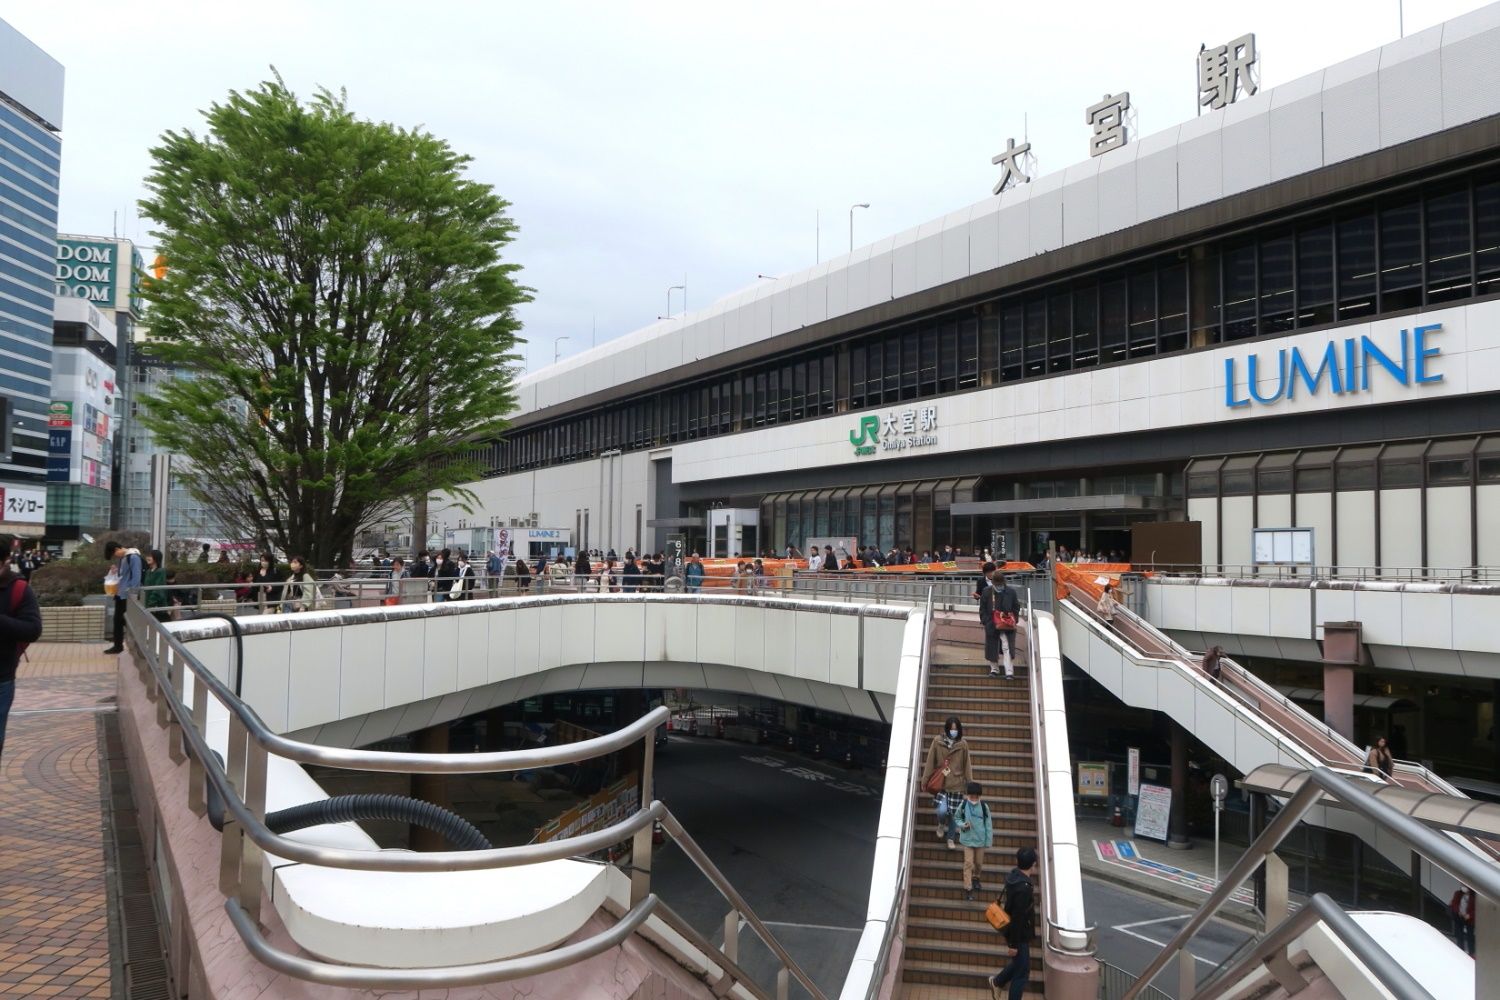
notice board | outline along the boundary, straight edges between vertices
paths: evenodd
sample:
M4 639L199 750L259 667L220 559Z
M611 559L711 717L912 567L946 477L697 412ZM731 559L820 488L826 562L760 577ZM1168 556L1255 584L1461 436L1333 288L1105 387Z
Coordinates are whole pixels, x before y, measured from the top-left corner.
M1163 786L1147 784L1142 784L1140 788L1134 828L1135 836L1167 841L1171 802L1171 789Z

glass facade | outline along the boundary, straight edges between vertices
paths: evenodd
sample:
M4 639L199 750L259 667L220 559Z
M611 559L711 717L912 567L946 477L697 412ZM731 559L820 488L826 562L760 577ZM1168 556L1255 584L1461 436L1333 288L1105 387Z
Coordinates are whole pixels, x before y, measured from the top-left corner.
M54 285L61 141L55 131L0 94L0 394L10 399L14 414L13 449L10 462L0 464L0 481L43 483L47 461L47 409L50 398Z
M136 344L131 347L131 360L125 374L126 390L122 395L125 431L121 442L122 454L118 467L124 479L120 486L121 501L117 523L121 530L151 531L151 456L158 450L153 435L140 419L143 400L154 395L160 386L177 379L192 378L194 373L153 359ZM219 518L190 491L174 472L167 499L167 533L173 538L233 540ZM179 455L174 460L174 469L180 470L185 458Z
M771 361L764 361L516 431L486 448L482 457L491 476L587 459L606 449L636 450L1054 375L1469 299L1500 293L1500 169L1488 165L1458 176L1411 182L1387 193L1289 217L1263 219L1238 232L1113 262L1084 274L1058 276L937 315L869 331Z

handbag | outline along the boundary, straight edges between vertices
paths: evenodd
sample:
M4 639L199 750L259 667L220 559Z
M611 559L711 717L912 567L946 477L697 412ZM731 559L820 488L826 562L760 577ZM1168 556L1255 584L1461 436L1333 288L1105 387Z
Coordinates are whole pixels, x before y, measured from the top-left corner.
M996 610L992 612L992 619L995 628L999 630L1015 630L1017 626L1017 618L1014 613L1005 611Z
M924 790L930 794L936 794L942 791L945 778L949 771L950 756L944 760L942 767L934 771L928 778L924 784Z
M1000 898L990 902L985 911L985 916L990 925L998 932L1004 932L1011 923L1011 917L1005 909Z

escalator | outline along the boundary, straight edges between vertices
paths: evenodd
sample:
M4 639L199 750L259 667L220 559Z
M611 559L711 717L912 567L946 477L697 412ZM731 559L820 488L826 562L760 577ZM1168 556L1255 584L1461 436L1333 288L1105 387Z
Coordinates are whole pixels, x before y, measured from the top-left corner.
M1143 619L1122 607L1107 625L1096 611L1101 588L1097 569L1055 566L1056 606L1064 656L1128 705L1163 712L1248 778L1247 788L1268 791L1286 776L1322 766L1413 799L1437 796L1448 802L1465 798L1462 792L1421 764L1397 760L1389 780L1365 772L1365 751L1228 657L1222 658L1220 676L1214 680L1200 667L1201 655L1184 648ZM1308 817L1311 822L1344 830L1374 846L1402 871L1412 870L1409 850L1322 806ZM1447 901L1457 883L1441 869L1423 863L1421 873L1423 885L1438 899ZM1500 858L1500 849L1492 841L1449 833L1477 855L1492 862Z

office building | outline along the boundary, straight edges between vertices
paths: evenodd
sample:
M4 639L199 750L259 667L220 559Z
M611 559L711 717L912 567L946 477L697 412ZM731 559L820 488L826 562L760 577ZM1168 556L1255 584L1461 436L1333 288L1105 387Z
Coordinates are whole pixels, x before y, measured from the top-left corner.
M63 66L6 23L0 20L0 532L41 538L47 522L48 409L51 397L53 322L53 261L56 245L64 76Z

